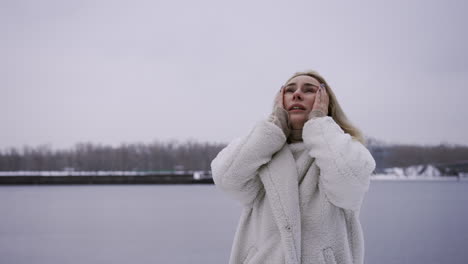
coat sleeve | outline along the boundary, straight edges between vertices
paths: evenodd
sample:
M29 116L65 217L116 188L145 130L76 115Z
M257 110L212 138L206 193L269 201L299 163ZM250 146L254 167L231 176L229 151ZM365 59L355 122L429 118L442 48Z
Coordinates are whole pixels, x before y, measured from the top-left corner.
M319 186L324 192L330 202L339 207L356 211L360 209L365 194L368 190L370 182L370 175L374 170L376 165L374 159L366 147L358 141L352 138L349 134L344 132L338 124L329 116L311 119L305 123L303 130L303 139L311 157L315 158L315 161L320 170Z
M270 121L265 120L257 123L246 137L238 138L234 140L218 153L211 163L212 176L216 186L246 206L250 206L255 199L262 186L262 184L258 176L258 171L261 166L269 162L272 158L273 154L280 150L286 141L286 137L280 128Z

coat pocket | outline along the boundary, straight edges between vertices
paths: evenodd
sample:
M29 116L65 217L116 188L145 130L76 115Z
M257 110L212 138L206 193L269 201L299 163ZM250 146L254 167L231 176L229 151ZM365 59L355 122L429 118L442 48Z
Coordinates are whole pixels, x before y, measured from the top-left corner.
M326 247L328 248L323 249L323 254L325 261L326 264L337 264L334 254L333 249L330 247Z
M247 253L242 262L242 264L248 264L253 257L257 252L257 248L255 246L251 246L247 251Z

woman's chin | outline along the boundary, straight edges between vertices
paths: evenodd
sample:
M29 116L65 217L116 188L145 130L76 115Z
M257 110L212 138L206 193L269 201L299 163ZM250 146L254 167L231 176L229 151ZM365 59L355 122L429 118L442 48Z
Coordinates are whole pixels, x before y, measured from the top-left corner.
M289 116L290 120L293 121L291 120L298 121L302 121L306 119L307 119L307 114L305 113L290 113Z
M302 128L304 124L307 120L307 116L305 114L301 115L297 114L293 114L289 116L291 125L294 129L298 129Z

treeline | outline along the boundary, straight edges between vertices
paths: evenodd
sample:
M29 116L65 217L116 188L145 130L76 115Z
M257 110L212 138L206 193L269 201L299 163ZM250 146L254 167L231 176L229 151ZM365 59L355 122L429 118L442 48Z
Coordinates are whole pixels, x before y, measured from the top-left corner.
M34 148L26 146L20 149L12 148L0 150L0 171L16 171L20 170L43 171L59 171L70 169L77 171L96 171L100 170L119 171L136 171L187 170L210 170L211 161L226 144L199 142L192 140L181 142L173 140L168 142L162 142L156 141L149 144L138 143L132 144L122 144L116 147L90 143L79 143L67 150L54 150L48 145L42 145ZM376 173L385 168L394 167L405 167L420 164L435 164L468 161L468 146L443 144L435 146L428 146L392 144L383 144L371 139L367 145L377 164Z
M442 144L434 146L425 146L406 144L379 145L370 143L367 146L376 161L376 172L381 172L384 168L399 167L408 167L408 166L424 164L442 165L442 166L460 162L468 164L468 146L448 144Z
M42 145L34 148L26 146L21 149L13 148L9 148L5 150L0 150L0 171L15 171L22 170L45 171L60 171L68 169L72 169L76 171L96 171L100 170L115 171L152 171L193 170L210 170L210 165L211 161L216 155L226 144L202 143L191 140L182 143L174 140L169 142L161 142L157 141L150 144L137 143L133 144L122 144L117 147L89 143L77 143L73 148L66 150L52 150L49 145Z

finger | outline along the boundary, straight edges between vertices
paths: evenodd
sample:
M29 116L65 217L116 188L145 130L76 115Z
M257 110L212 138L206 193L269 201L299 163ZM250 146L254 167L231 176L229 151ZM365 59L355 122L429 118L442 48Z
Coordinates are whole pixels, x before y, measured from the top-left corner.
M325 100L328 102L329 98L329 96L325 88L323 88L323 92Z
M316 95L312 109L314 110L315 109L319 109L321 104L320 96L321 92L320 94L320 89L319 89Z
M327 95L324 88L322 88L321 91L320 95L321 107L323 109L325 109L328 101Z
M278 96L282 96L284 94L284 90L282 85L278 93Z
M282 96L282 92L283 94L282 89L281 87L280 90L277 92L276 97L277 98L275 98L278 103L280 103L280 99Z
M323 91L324 101L329 102L329 96L326 90L327 89L323 89Z
M282 100L282 88L280 88L276 94L275 99L275 106L281 106Z
M281 90L282 88L281 97L281 107L284 108L284 98L285 90L283 85L282 87Z
M322 90L323 94L327 95L328 94L325 88L322 88Z
M322 86L321 96L324 96L320 98L322 99L321 103L322 102L321 108L323 109L323 111L327 113L328 112L329 98L329 97L325 88L323 87Z
M323 87L321 87L320 91L321 89L321 96L324 96L321 98L326 99L324 98L328 97L328 95L326 89Z

